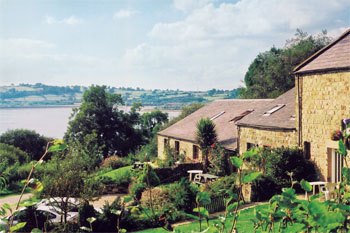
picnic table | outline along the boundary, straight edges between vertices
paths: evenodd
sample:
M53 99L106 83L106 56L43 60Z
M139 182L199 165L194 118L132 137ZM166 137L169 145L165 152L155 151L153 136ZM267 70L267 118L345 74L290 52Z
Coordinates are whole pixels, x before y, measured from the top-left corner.
M189 173L189 180L192 181L192 176L195 176L197 174L201 174L204 172L201 170L188 170L187 173Z
M198 184L203 184L208 182L213 181L219 178L220 177L210 174L200 174L200 173L195 175L194 182Z
M315 186L318 186L318 190L320 193L321 189L321 185L322 187L324 186L328 183L327 182L321 181L317 181L313 182L309 182L309 183L312 187L312 191L314 196L315 194ZM308 193L306 190L305 195L305 200L309 199L308 198Z
M144 165L144 163L140 162L135 162L133 165L132 169L143 169Z

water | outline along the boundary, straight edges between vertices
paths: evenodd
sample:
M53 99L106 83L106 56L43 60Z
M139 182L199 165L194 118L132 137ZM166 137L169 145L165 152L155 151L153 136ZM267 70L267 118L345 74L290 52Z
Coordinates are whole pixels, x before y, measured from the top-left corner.
M72 107L54 107L50 108L20 108L4 109L0 109L0 135L10 129L25 129L34 130L38 133L45 136L50 137L62 139L64 134L67 129L69 118L72 112ZM168 113L170 119L179 115L180 111L169 111ZM144 111L150 111L149 109Z

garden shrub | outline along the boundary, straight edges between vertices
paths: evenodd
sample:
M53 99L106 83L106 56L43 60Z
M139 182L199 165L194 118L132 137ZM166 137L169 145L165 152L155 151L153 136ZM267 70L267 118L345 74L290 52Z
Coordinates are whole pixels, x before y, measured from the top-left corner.
M139 161L142 162L148 162L155 158L157 158L158 154L157 140L157 136L156 136L152 138L152 140L147 144L142 146L140 150L136 152L136 156Z
M2 143L0 143L0 163L3 163L8 162L9 165L13 165L14 163L18 162L21 164L25 163L30 161L30 158L27 153L18 148L14 146Z
M288 172L293 174L293 181L299 181L303 179L312 181L313 176L316 172L316 166L310 161L305 159L301 150L297 148L288 148L280 147L282 148L270 149L261 149L256 156L251 158L251 164L256 168L263 172L264 175L252 183L252 201L258 201L267 200L275 194L281 193L282 188L291 187L291 180Z
M130 190L130 194L135 200L139 201L141 199L142 193L146 188L146 184L142 183L135 183L131 186Z
M210 162L209 172L212 174L219 176L223 176L228 175L231 173L230 170L230 162L228 154L227 154L222 146L218 145L217 144L211 152L210 157L211 157Z
M276 183L272 177L266 175L262 175L252 182L251 187L252 192L251 195L251 201L253 202L257 202L269 200L271 197L277 193L279 193L282 191Z
M131 165L133 162L133 161L127 158L122 158L114 155L114 156L107 157L101 164L100 167L105 168L117 169L123 167Z
M168 192L168 202L173 204L175 208L179 210L183 210L186 212L192 212L192 211L195 206L195 204L196 196L199 190L198 186L192 183L187 179L186 178L181 178L180 182L176 182L172 184L171 184L166 188Z
M88 220L87 222L87 218L92 217L96 217L96 212L93 206L89 204L89 202L88 201L84 201L81 205L78 210L79 215L78 216L78 223L79 227L80 227L84 226L89 228L90 226Z
M235 174L231 174L233 175L222 177L221 176L218 180L205 184L204 183L201 187L201 191L209 193L211 199L212 198L218 197L224 195L227 190L232 190L233 192L237 192L238 190L235 185L236 183L236 179L237 179Z

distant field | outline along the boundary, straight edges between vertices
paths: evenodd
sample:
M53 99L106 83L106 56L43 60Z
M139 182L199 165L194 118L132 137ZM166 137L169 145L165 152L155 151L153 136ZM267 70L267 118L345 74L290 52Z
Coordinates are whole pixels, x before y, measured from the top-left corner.
M67 105L71 105L82 102L83 92L88 89L87 87L77 86L68 86L64 87L56 86L50 86L38 83L40 84L31 85L27 84L12 86L0 86L0 108L19 107L37 107ZM206 103L216 99L233 98L238 93L236 89L232 90L217 90L213 89L209 91L192 91L170 90L149 90L126 88L112 88L107 91L115 93L121 94L125 105L130 106L136 101L140 102L145 106L154 106L158 108L179 110L182 106L190 104L194 102L199 102Z

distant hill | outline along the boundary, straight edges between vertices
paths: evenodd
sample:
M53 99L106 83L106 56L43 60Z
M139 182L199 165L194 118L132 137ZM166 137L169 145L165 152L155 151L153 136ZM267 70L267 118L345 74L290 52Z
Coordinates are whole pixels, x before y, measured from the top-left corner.
M81 102L84 91L88 89L88 87L80 86L51 86L39 83L35 84L25 84L6 86L0 86L0 108L27 107L37 107L71 105L78 104ZM139 101L145 106L154 106L166 109L179 109L183 106L195 102L201 102L205 103L217 99L228 99L237 98L238 94L238 89L228 90L218 90L214 89L207 91L192 91L170 90L161 90L157 89L153 90L147 90L139 88L109 87L109 92L121 94L126 105L129 106L134 102Z

